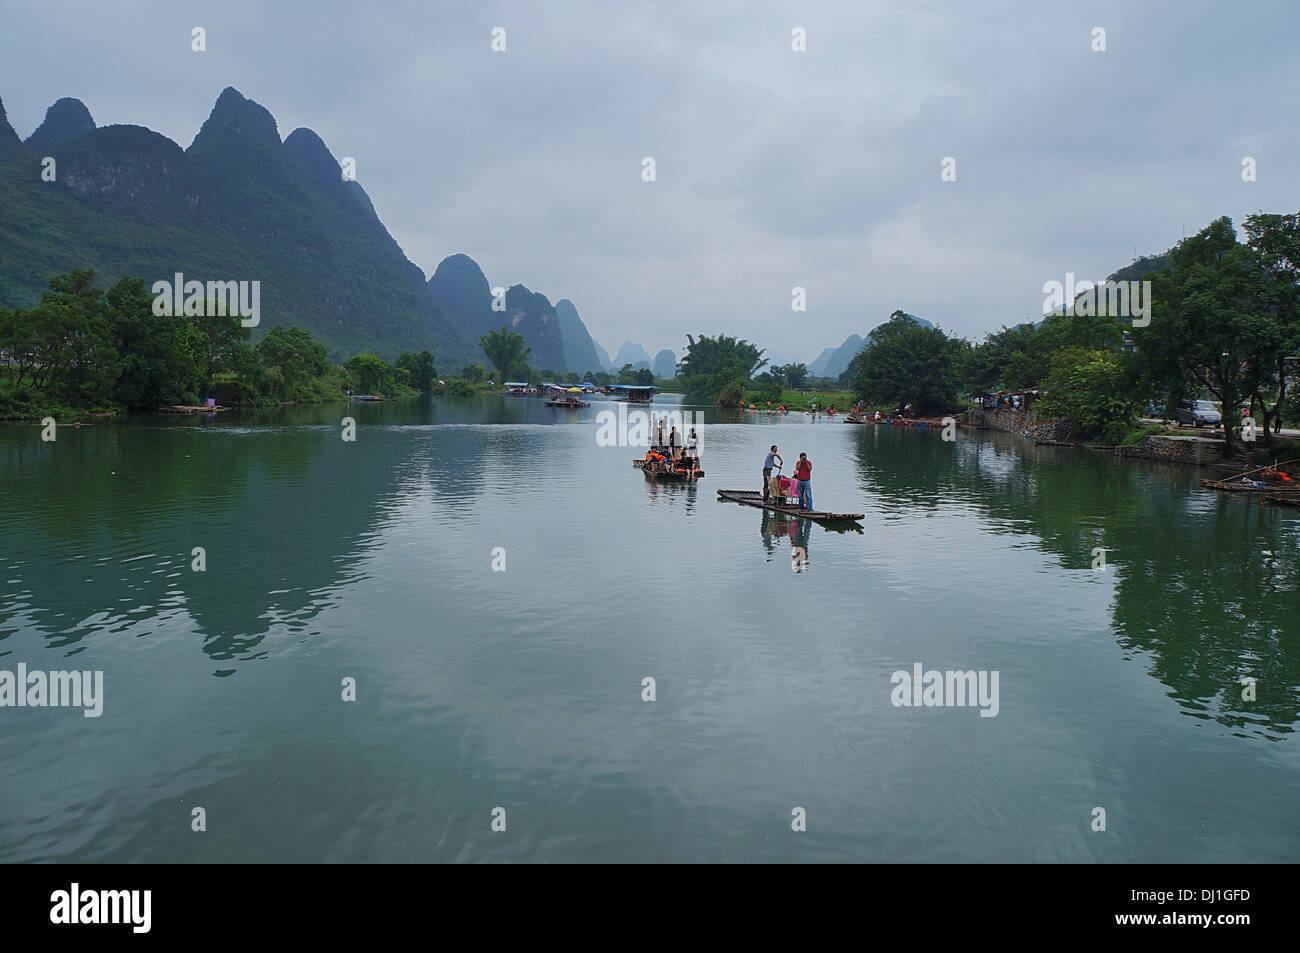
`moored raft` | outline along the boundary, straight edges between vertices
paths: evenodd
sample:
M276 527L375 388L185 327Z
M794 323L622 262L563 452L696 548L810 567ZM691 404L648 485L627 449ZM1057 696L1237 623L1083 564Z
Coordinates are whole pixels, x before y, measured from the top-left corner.
M1300 508L1300 493L1273 493L1265 493L1261 498L1261 503L1271 505L1286 506Z
M837 513L825 511L803 510L796 506L765 501L760 492L747 490L734 490L718 489L719 500L731 501L772 511L779 512L822 523L839 522L858 522L864 519L864 514Z
M1300 482L1282 468L1300 463L1300 459L1295 459L1251 469L1221 480L1205 479L1200 480L1202 487L1228 492L1245 493L1269 493L1287 496L1300 493ZM1274 479L1269 476L1275 470L1287 475L1287 479Z

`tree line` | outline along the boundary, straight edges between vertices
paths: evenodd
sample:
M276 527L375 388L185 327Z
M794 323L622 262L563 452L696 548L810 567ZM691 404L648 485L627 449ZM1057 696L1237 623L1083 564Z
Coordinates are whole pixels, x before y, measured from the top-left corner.
M145 409L171 405L197 405L209 397L224 405L255 405L336 399L348 390L389 395L432 390L436 373L430 351L403 354L392 364L371 353L356 354L340 367L329 362L326 346L299 327L273 327L254 345L251 328L243 326L238 315L157 315L143 278L126 277L107 289L96 287L92 270L78 270L52 278L39 303L33 308L0 309L0 417L31 417L54 411Z
M1270 447L1283 420L1300 420L1300 396L1292 383L1300 370L1300 215L1261 213L1244 219L1242 241L1230 219L1221 217L1158 258L1144 259L1112 277L1150 281L1149 320L1135 323L1129 316L1110 312L1110 301L1096 308L1065 307L1036 321L1006 326L975 343L920 324L899 309L874 329L839 381L863 402L924 415L957 410L962 400L1001 391L1038 389L1037 413L1069 420L1080 437L1117 444L1133 431L1143 410L1152 409L1170 418L1179 404L1208 395L1222 403L1227 452L1234 450L1233 425L1245 407ZM689 395L734 407L748 387L797 389L808 375L804 365L786 365L758 373L766 362L758 346L725 335L688 337L689 344L678 373Z

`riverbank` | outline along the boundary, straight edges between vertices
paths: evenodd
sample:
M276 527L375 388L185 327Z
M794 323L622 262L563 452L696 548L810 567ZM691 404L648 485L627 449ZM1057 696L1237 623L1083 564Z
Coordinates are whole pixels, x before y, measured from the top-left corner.
M849 411L854 403L854 394L847 390L823 391L809 391L787 390L782 391L779 398L769 399L766 393L751 389L743 396L742 405L744 409L778 410L783 405L792 412L810 411L815 403L819 411L833 407L837 413Z
M1224 438L1211 431L1180 427L1152 419L1144 419L1144 427L1130 435L1131 439L1117 445L1090 444L1075 437L1069 421L1051 418L1039 418L1034 413L1007 408L988 409L972 408L963 416L969 425L977 428L1019 434L1038 444L1081 447L1111 453L1122 459L1141 459L1205 466L1232 468L1244 462L1263 464L1273 460L1300 458L1300 440L1276 439L1271 449L1258 440L1253 444L1238 441L1236 454L1225 456Z
M152 408L127 408L119 406L80 408L54 403L46 403L26 405L14 411L11 405L0 411L0 422L24 423L39 422L48 417L53 419L60 425L80 424L88 420L134 415L167 414L208 414L233 410L268 409L301 405L320 405L351 402L352 398L345 394L339 396L312 400L303 399L269 402L221 404L215 407L208 407L200 405L162 405Z

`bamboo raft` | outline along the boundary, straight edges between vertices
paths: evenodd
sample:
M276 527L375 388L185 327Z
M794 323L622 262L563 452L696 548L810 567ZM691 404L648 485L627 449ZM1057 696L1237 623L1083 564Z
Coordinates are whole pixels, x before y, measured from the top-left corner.
M849 514L810 510L803 510L795 506L764 501L759 491L718 489L719 501L731 501L822 523L845 522L858 522L864 519L864 514Z
M1300 494L1300 481L1288 483L1276 483L1245 480L1251 475L1269 469L1279 469L1288 465L1300 463L1300 458L1267 465L1248 470L1220 480L1204 479L1200 481L1203 487L1227 492L1250 493L1271 493L1288 497L1294 494Z
M670 464L640 459L633 459L634 468L641 470L648 480L663 482L694 482L703 477L705 472L700 468L693 471L678 470Z
M845 416L843 423L883 426L930 428L943 428L945 418L912 418L882 417L879 421L865 415L859 415L850 413ZM958 420L958 427L962 425Z
M1287 506L1300 508L1300 493L1267 493L1262 496L1261 500L1261 504L1272 505Z

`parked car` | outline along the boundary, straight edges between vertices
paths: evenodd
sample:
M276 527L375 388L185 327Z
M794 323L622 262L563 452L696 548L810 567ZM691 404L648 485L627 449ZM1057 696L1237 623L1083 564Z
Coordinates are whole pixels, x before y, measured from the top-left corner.
M1193 426L1198 428L1205 425L1217 426L1221 424L1221 415L1217 406L1211 401L1202 399L1181 405L1175 411L1175 418L1178 423Z

